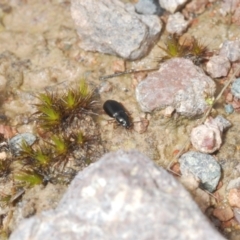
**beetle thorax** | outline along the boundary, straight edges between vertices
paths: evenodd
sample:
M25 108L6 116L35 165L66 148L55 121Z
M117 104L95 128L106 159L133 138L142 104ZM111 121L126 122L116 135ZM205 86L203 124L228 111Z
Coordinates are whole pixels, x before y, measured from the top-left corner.
M129 119L128 115L123 111L120 111L116 113L112 116L116 119L116 121L122 125L123 126L127 128L130 126Z

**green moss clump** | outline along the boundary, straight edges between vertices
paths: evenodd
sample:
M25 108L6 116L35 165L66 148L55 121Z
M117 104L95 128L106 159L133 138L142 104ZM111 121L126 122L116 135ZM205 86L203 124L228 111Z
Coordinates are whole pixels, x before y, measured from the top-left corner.
M159 46L167 55L163 57L158 62L162 62L169 59L179 57L190 59L197 65L199 65L205 61L211 56L212 56L212 52L208 50L208 48L201 43L196 38L192 37L191 41L188 45L184 44L180 44L178 35L169 35L165 43L165 47Z
M94 122L91 113L95 114L96 108L96 99L94 93L83 78L79 83L77 87L68 89L62 92L51 92L47 91L37 95L39 102L36 106L37 110L33 116L36 123L36 132L40 132L42 136L38 136L38 141L31 146L24 141L22 142L19 156L13 156L8 160L4 161L0 161L0 176L5 177L11 175L19 187L27 187L39 184L46 184L47 182L58 183L69 183L78 171L84 166L91 162L91 148L93 143L98 141L98 137L95 133L88 129L88 124Z
M69 124L74 117L87 112L94 112L96 103L95 97L93 92L83 79L80 82L78 87L74 88L70 88L62 93L56 93L54 94L47 91L38 95L38 99L40 100L40 103L36 105L38 111L35 113L36 119L44 130L49 130L57 132L61 132L65 128L66 124L70 125Z

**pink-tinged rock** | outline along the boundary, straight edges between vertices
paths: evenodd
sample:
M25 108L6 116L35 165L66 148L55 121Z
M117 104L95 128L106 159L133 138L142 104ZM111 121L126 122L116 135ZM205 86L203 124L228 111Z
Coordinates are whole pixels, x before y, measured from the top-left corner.
M205 123L196 127L192 129L191 136L191 142L195 149L198 151L205 153L212 153L219 149L220 149L222 142L222 131L231 125L229 121L225 119L221 116L219 116L214 119L212 118L208 118L205 122Z
M184 5L188 0L159 0L160 6L165 9L172 13L173 13L178 9Z
M189 12L191 13L200 14L204 12L208 3L209 3L209 0L193 0L191 1L187 4L185 9Z
M230 189L228 195L228 200L231 207L233 207L240 208L240 188L232 188L234 189Z
M72 17L75 23L78 34L80 38L80 47L88 51L96 51L119 56L123 58L132 60L140 58L146 55L149 51L153 44L159 37L162 25L160 20L157 16L151 15L141 15L136 13L133 5L129 4L125 4L119 0L71 0L71 9Z
M201 114L205 111L208 106L205 100L206 95L211 98L214 95L216 88L214 81L203 72L202 69L195 65L190 60L181 58L173 58L163 63L158 71L150 73L142 82L140 82L136 88L136 97L141 109L145 112L150 112L156 109L160 109L172 106L179 114L187 116L193 116Z
M230 92L227 92L225 97L225 101L229 103L230 102L232 102L234 97L233 98L233 94L229 91Z
M183 15L179 12L176 13L171 15L170 15L167 21L166 28L167 32L171 34L177 33L175 34L182 34L187 28L189 23L190 22L185 20Z
M233 212L230 206L226 205L227 206L220 206L214 209L213 214L216 217L221 221L227 221L233 218L234 216Z
M211 127L204 125L200 125L192 130L191 135L191 142L195 149L198 151L205 153L212 153L219 149L222 143L221 135L221 131L217 128L215 127Z
M230 61L232 62L240 60L240 40L236 40L232 41L226 40L223 44L221 48L219 53L221 57L222 56L227 57L229 60Z
M232 100L231 104L235 111L239 111L240 109L240 100L238 98L234 97L233 102Z
M224 77L227 76L230 69L231 65L227 57L221 56L214 56L210 58L206 65L206 70L211 77L214 78Z

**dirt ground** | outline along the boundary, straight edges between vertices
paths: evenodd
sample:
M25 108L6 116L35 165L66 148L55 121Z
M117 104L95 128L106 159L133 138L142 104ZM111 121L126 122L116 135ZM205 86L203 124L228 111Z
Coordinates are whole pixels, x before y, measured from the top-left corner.
M127 75L106 80L99 80L99 77L120 70L153 68L157 66L157 59L164 54L156 45L146 58L132 62L127 62L114 56L105 55L98 53L85 52L79 48L79 41L70 12L70 1L50 0L0 0L0 84L1 100L0 116L5 120L4 124L15 128L19 133L30 132L35 133L34 125L28 117L36 111L34 103L37 103L36 94L45 90L55 91L60 88L65 88L85 77L92 87L99 92L99 105L103 104L106 99L114 99L122 103L127 109L136 123L134 130L128 131L119 126L108 122L109 117L100 109L97 121L101 135L102 146L105 152L121 149L138 149L156 162L160 166L167 167L189 138L190 131L196 123L197 119L188 119L175 115L170 118L164 116L163 111L158 111L148 114L141 112L135 97L135 86L144 77L146 73ZM38 186L31 189L26 189L16 203L9 206L2 206L0 210L3 229L13 230L22 217L28 217L40 211L55 207L65 190L67 186L50 184L46 187ZM198 38L212 50L217 50L224 40L233 39L239 35L239 26L229 23L229 16L222 17L218 12L221 2L217 0L214 4L209 4L201 14L195 16L187 33ZM224 135L224 142L219 152L215 154L223 169L223 177L221 181L224 189L229 181L240 176L240 172L236 170L240 163L240 135L239 112L227 116L224 110L224 96L214 108L214 115L223 114L233 125ZM240 227L237 223L221 229L232 240ZM10 183L2 179L1 184L1 190L2 196L10 191ZM150 124L146 129L138 122L143 119ZM163 33L158 44L162 44L167 34ZM219 91L223 86L222 81L216 80ZM221 196L226 200L226 192L222 191Z

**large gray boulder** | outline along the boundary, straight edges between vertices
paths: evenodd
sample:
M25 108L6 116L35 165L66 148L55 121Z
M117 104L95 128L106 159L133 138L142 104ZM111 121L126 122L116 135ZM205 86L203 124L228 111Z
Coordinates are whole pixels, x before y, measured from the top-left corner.
M49 211L25 220L20 225L16 231L11 235L10 240L18 240L22 239L27 240L78 240L116 240L124 239L131 240L135 239L140 240L178 239L179 240L194 239L198 240L203 239L220 240L224 239L212 226L185 189L175 178L162 168L158 167L149 159L140 153L134 150L129 152L121 151L106 154L97 162L91 165L78 174L69 187L58 207L54 210Z

